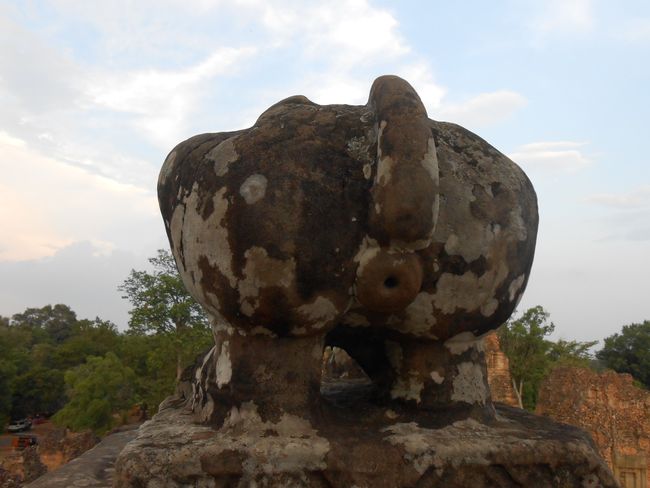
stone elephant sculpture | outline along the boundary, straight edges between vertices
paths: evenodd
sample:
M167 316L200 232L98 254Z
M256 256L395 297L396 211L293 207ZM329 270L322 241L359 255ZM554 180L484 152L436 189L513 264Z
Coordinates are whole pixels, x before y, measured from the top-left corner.
M288 98L267 109L250 129L194 136L175 147L164 161L158 184L159 203L173 254L186 287L210 314L216 344L198 367L191 394L194 410L202 421L218 422L232 406L253 400L262 416L276 418L284 412L306 415L318 408L321 358L325 345L343 347L375 382L375 401L415 408L488 416L491 407L480 336L502 324L512 313L526 286L534 254L538 220L536 196L529 179L518 166L479 137L457 125L430 120L418 95L406 81L392 75L375 80L366 106L317 105L301 95Z

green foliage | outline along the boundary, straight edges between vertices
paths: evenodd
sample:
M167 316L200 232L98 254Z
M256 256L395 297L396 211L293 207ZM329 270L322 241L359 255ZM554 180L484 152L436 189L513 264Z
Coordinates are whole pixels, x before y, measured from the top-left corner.
M166 358L175 357L175 379L178 380L183 369L192 362L197 354L213 341L207 316L200 306L188 293L177 270L173 257L170 252L160 249L154 258L149 259L153 272L132 270L129 276L118 289L124 293L123 298L128 299L133 307L130 313L129 327L132 334L153 334L167 337L159 344L165 348L171 348Z
M10 418L10 413L12 405L13 395L13 381L16 373L14 365L2 356L0 356L0 428L3 431ZM2 342L0 339L0 349Z
M604 341L604 347L597 353L597 357L609 368L620 373L628 373L647 388L650 388L650 320L642 323L635 323L623 326L621 332L608 337Z
M200 307L187 293L177 272L172 256L167 252L159 250L157 256L150 260L154 272L133 271L120 288L133 305L128 333L120 333L115 325L108 321L79 319L70 307L60 304L28 309L9 318L0 317L0 427L4 428L9 419L57 411L56 420L73 429L91 428L100 433L110 429L135 404L143 401L153 408L173 392L177 378L182 369L193 362L198 353L204 351L213 341L207 318Z
M65 397L64 382L64 375L62 371L57 369L49 369L36 365L30 369L14 378L11 414L13 418L21 418L38 413L53 413L63 406Z
M536 306L525 311L523 315L517 319L509 321L500 328L498 332L500 343L503 351L509 359L511 376L517 393L524 408L532 410L536 403L538 388L547 371L549 363L547 354L551 348L551 343L544 338L554 331L554 323L548 322L549 314L540 306Z
M15 327L30 330L34 336L36 341L43 342L48 340L56 344L60 344L72 335L72 329L77 321L76 314L66 305L58 304L54 306L48 305L41 308L27 308L24 313L14 315L11 320L11 324Z
M29 344L31 340L31 336L28 332L15 329L9 325L9 319L2 317L0 321L0 428L3 429L10 419L14 399L15 383L16 376L27 368L29 360Z
M74 430L91 429L98 434L102 434L109 430L115 425L116 421L114 414L129 409L133 403L136 387L136 376L132 369L124 365L114 353L110 352L103 357L88 357L86 363L65 372L65 381L70 401L53 418L56 423L70 428Z
M64 370L80 364L84 362L87 356L104 356L107 352L116 350L120 340L117 328L113 323L96 318L94 321L86 320L81 320L76 322L72 329L72 335L56 349L52 356L52 362L55 367Z
M555 343L545 338L554 331L555 325L549 320L551 315L540 306L535 306L525 311L519 318L510 320L498 330L498 334L502 350L509 359L510 371L513 381L513 386L522 406L531 411L535 408L539 386L552 368L560 365L589 366L591 359L589 351L598 341L584 342L560 340Z
M597 341L591 341L581 342L572 340L568 341L561 339L556 342L552 342L548 357L553 367L558 366L567 366L592 367L593 363L593 358L589 350L599 342Z
M146 333L174 333L185 328L206 328L208 324L207 317L199 305L188 293L179 275L173 258L170 251L159 249L156 257L148 259L154 269L153 273L132 270L129 276L118 289L126 294L122 297L129 300L133 307L130 313L129 327L135 332Z

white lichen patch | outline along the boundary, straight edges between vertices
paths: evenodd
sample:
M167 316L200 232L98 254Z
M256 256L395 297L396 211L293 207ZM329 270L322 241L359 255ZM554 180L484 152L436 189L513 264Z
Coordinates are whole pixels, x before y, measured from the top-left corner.
M240 335L246 335L245 332L240 329L236 329L227 321L219 314L209 314L209 321L215 334L231 336L236 333Z
M232 255L228 238L228 230L223 223L229 204L225 195L228 189L224 187L215 193L212 199L213 212L204 220L201 213L198 183L195 183L184 204L180 204L175 208L171 218L170 229L174 246L174 256L180 256L183 249L183 260L179 260L179 271L183 282L193 296L203 304L212 304L211 313L218 313L218 304L215 300L215 295L207 295L201 283L203 273L198 264L206 260L211 267L215 268L227 279L230 286L236 287L237 281L232 269Z
M365 236L362 241L358 251L353 259L358 264L357 271L357 276L360 276L368 262L372 260L380 251L380 248L378 242L368 236Z
M421 403L421 393L424 387L424 384L417 371L409 371L406 376L402 375L396 380L391 389L390 394L392 399L413 400L417 403Z
M437 154L435 146L434 140L432 137L427 140L427 150L421 163L423 167L429 175L433 183L437 186L439 181L439 171Z
M517 294L523 285L526 277L523 273L510 283L509 288L509 301L513 302Z
M318 296L312 303L303 305L297 308L297 312L305 318L308 322L307 326L316 329L320 329L331 323L339 314L339 311L332 301L322 296Z
M363 175L365 179L370 179L372 175L372 168L370 164L369 163L365 163L363 167Z
M276 337L276 334L269 330L268 328L260 326L256 326L251 329L251 335L262 335L270 337Z
M443 273L438 280L436 287L436 292L433 296L433 301L436 308L446 314L451 314L460 309L471 312L477 310L485 303L495 298L496 289L503 282L507 275L507 268L501 261L497 269L490 269L479 277L472 270L460 275L449 273Z
M418 473L423 474L434 462L434 449L435 444L431 442L429 432L420 432L425 429L420 429L414 421L410 423L398 423L384 429L384 431L390 434L386 439L393 445L403 448L406 453L405 459L412 464Z
M377 134L377 159L381 159L382 157L381 140L383 136L383 132L384 130L387 125L387 121L383 120L377 125L375 130Z
M227 174L230 164L238 159L239 156L236 151L234 144L236 137L232 137L223 141L218 145L206 154L205 158L213 162L214 162L214 171L217 176L221 177Z
M483 405L485 404L488 394L482 369L480 365L472 362L464 362L457 365L458 372L454 379L452 384L453 390L451 396L451 400L473 404L477 403Z
M516 239L520 241L525 241L527 238L527 227L522 215L522 209L519 205L511 210L509 215L510 219L510 228Z
M346 325L354 327L368 327L371 325L368 319L364 315L357 313L350 313L343 316L342 322Z
M353 158L360 161L369 161L371 158L369 154L370 145L365 137L362 136L358 137L354 137L349 140L347 144L346 152Z
M392 157L388 156L384 156L378 161L376 177L375 178L375 183L382 186L385 186L389 184L391 180L393 170L396 165L396 161Z
M444 248L446 253L451 256L452 255L458 255L460 251L460 245L459 239L457 235L453 233L451 233L446 240Z
M484 351L484 345L483 336L476 336L471 332L467 331L458 334L445 341L444 346L454 355L458 355L463 353L471 348L475 348L479 351Z
M433 339L438 339L431 331L436 323L433 306L433 295L426 292L420 292L404 311L404 320L398 324L399 330L421 337L425 337Z
M486 215L478 219L471 206L477 199L473 192L473 186L463 179L455 175L450 171L443 176L441 185L445 187L444 203L445 215L438 215L441 220L438 224L444 233L436 237L444 242L447 254L461 256L468 264L482 257L491 258L495 263L504 257L493 254L503 252L498 250L518 239L519 230L509 230L513 216L512 211L507 220L492 206L482 205ZM450 223L463 222L462 227ZM481 201L473 204L480 205L485 201ZM488 198L486 192L483 198Z
M246 308L246 302L254 310L257 308L260 289L264 287L271 286L283 288L288 288L292 286L295 276L295 260L291 258L287 260L280 260L269 257L267 251L263 248L255 246L247 250L244 254L246 261L243 272L244 278L240 280L237 287L240 295L240 304L242 308Z
M225 420L221 430L222 438L219 447L224 450L233 450L245 453L245 460L243 464L244 476L252 482L255 474L292 473L319 471L326 468L326 457L330 449L328 440L319 436L309 421L300 417L284 413L277 423L263 422L253 402L244 402L240 408L233 407ZM265 435L269 430L278 434L271 436Z
M392 341L386 341L384 343L387 356L391 365L395 371L399 372L401 370L403 362L403 353L402 348L399 343Z
M482 315L486 317L488 317L492 316L498 307L499 303L495 298L491 298L481 306L480 310Z
M230 382L232 375L232 364L230 358L229 341L225 341L220 344L218 357L216 363L216 381L218 388L220 388L226 385Z
M420 239L416 240L407 242L400 239L391 239L390 244L388 251L390 254L407 253L417 251L428 248L431 244L431 238Z
M405 460L411 464L420 474L424 474L429 468L441 469L448 466L456 466L461 462L467 465L488 465L492 462L489 459L491 453L500 448L499 446L515 444L522 440L507 435L501 430L493 429L472 419L456 422L451 425L440 429L434 429L419 427L415 422L403 423L397 423L383 429L387 434L386 440L395 446L399 447L405 451Z
M253 204L263 199L266 193L267 184L268 182L266 176L259 174L253 174L244 181L240 187L240 195L243 197L247 204Z
M444 376L442 376L439 372L434 370L434 371L431 372L430 375L433 381L437 384L442 384L444 381Z

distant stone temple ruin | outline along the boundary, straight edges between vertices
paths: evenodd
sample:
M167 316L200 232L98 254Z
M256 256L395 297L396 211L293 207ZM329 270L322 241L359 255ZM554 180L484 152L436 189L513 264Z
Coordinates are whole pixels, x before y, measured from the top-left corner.
M646 488L650 486L650 392L634 385L632 376L608 371L600 373L584 368L566 367L555 369L541 386L537 405L537 413L565 423L580 427L590 433L600 452L612 469L623 488Z
M585 432L492 401L483 336L507 320L525 290L533 260L538 222L536 194L524 171L481 138L459 126L429 119L420 97L405 80L386 75L374 81L366 106L318 105L302 96L292 96L268 108L248 130L197 135L177 145L165 159L158 182L159 203L171 248L185 286L210 316L216 345L184 373L175 395L163 402L159 412L122 451L115 465L116 487L181 486L427 487L548 486L615 487L615 480ZM329 346L334 370L339 349L363 370L358 381L324 381L323 353ZM507 395L504 378L494 377L494 384Z
M485 352L487 364L487 375L493 401L498 402L514 407L520 407L513 386L509 368L509 361L507 357L500 347L499 339L496 333L492 332L484 337L485 347Z

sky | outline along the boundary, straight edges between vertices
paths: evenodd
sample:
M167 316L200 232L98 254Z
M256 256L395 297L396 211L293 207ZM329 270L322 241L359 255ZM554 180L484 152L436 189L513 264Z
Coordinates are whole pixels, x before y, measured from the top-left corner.
M542 304L556 326L555 339L600 340L627 324L650 319L650 164L647 147L650 140L650 2L579 0L410 1L330 0L307 2L274 0L0 1L0 315L9 316L30 307L67 303L83 318L101 317L127 328L129 304L117 289L132 268L147 269L147 258L168 246L155 195L157 174L168 152L179 142L195 134L245 128L270 104L299 93L318 103L365 104L372 80L385 73L406 78L418 91L432 119L458 123L481 136L524 168L537 190L540 218L535 263L519 311Z

